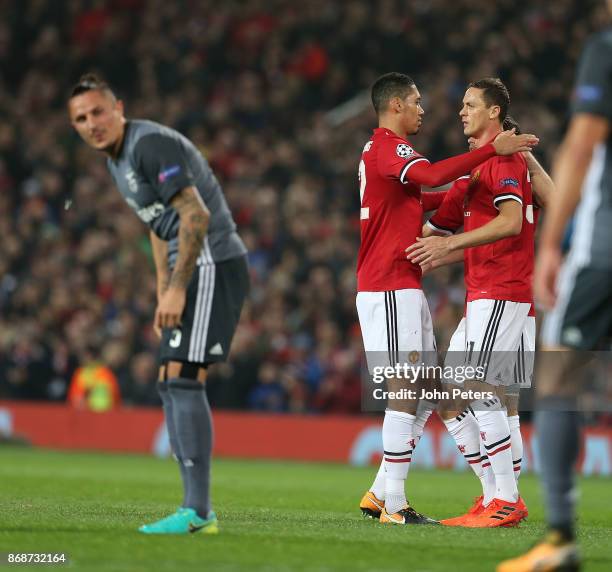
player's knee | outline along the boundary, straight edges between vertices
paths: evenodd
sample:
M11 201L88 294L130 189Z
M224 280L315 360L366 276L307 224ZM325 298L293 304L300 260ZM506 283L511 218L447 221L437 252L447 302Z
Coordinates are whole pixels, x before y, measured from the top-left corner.
M518 387L511 387L507 389L507 390L502 402L506 408L508 416L513 416L518 415L518 408L519 398Z
M499 396L495 395L492 392L490 396L483 399L478 399L474 400L471 404L472 409L476 411L501 411L504 407L504 406Z
M200 364L189 362L169 361L165 364L165 379L182 378L197 381L202 384L205 383L207 376L207 366L204 364Z

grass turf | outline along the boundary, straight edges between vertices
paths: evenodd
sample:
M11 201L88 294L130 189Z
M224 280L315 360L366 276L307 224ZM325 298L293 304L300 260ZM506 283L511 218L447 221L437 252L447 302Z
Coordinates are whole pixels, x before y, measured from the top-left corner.
M172 512L180 502L178 471L173 461L141 456L71 453L5 447L0 449L0 552L67 552L73 570L175 571L184 566L220 570L400 570L404 571L493 570L497 562L523 551L539 537L545 528L537 479L529 475L521 478L521 490L531 512L529 521L518 529L475 530L441 527L386 527L361 517L356 507L375 471L339 465L230 460L216 460L214 467L213 501L222 527L219 536L153 537L136 533L137 526ZM587 570L612 570L612 507L609 502L610 479L582 479L580 542ZM472 473L434 472L412 470L409 477L409 497L416 509L436 518L455 516L465 511L479 487ZM20 570L35 568L19 565Z

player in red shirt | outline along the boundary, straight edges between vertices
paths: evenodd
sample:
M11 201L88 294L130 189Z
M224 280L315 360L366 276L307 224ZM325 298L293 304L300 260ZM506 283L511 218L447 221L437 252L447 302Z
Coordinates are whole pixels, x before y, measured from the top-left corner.
M463 222L465 232L456 236L423 238L407 249L410 259L417 263L428 264L446 257L454 251L464 249L465 275L467 295L466 314L452 340L453 349L462 354L459 362L485 368L478 389L489 391L491 397L471 401L484 450L495 476L495 488L492 499L485 499L462 525L477 527L490 527L514 524L526 516L526 508L519 496L513 469L510 429L503 402L504 387L514 383L514 368L533 300L531 287L534 252L534 216L531 184L525 159L519 154L510 157L492 158L472 170L469 179L462 179L449 198L463 192ZM465 134L475 138L481 146L501 131L509 103L509 92L499 79L488 78L471 84L464 97L461 113ZM482 461L480 450L466 455Z
M424 208L433 208L428 194L421 195L421 185L435 187L449 182L497 154L506 155L530 149L538 140L532 135L518 135L507 131L476 150L432 164L414 150L407 137L418 132L424 113L419 92L411 78L403 74L391 73L379 78L372 87L372 101L378 117L378 127L364 148L359 167L361 207L361 243L357 266L358 284L357 307L370 373L378 367L407 363L410 356L417 361L422 353L435 351L432 322L427 302L421 289L421 270L419 265L406 260L403 249L420 235ZM405 496L404 485L413 450L419 435L415 428L416 403L401 399L388 399L383 428L383 460L374 484L359 504L365 515L379 516L381 522L399 524L436 522L417 513L409 506ZM389 391L415 387L404 380L386 380Z
M443 421L469 465L480 480L483 488L483 495L477 498L475 504L465 516L441 521L446 525L464 525L466 517L482 511L483 507L493 498L495 490L495 478L492 472L486 451L481 443L477 420L468 408L460 413L448 411L440 411ZM514 476L518 484L521 468L523 448L518 407L520 389L530 387L534 364L535 340L535 311L532 303L521 339L520 346L516 356L513 374L515 383L505 388L504 403L510 430L510 437ZM423 228L423 236L430 236L435 233L449 235L460 229L464 224L464 212L463 205L471 176L466 176L458 179L449 190L441 206ZM534 195L534 226L537 226L539 209L547 204L554 189L554 185L550 177L531 153L524 154L528 167ZM465 346L465 318L463 318L452 338L448 352L462 352ZM435 261L434 267L464 261L464 251L456 251L444 260ZM514 128L518 134L520 129L517 123L508 116L504 122L504 129ZM470 149L477 145L475 139L469 138ZM465 267L466 282L469 282L469 267Z

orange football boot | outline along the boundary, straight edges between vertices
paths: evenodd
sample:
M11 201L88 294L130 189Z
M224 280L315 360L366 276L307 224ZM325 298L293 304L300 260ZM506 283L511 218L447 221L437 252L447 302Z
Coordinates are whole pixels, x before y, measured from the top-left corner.
M364 517L374 519L379 519L385 505L385 501L377 498L373 492L367 491L361 500L360 505L360 509Z
M472 518L466 520L464 526L474 528L501 527L506 527L517 526L526 516L526 511L521 507L525 506L520 497L518 501L514 503L509 502L496 498L494 498L481 514Z
M563 542L558 532L553 531L543 540L523 555L513 559L507 560L499 564L497 568L497 572L575 572L580 569L580 557L575 543L571 542Z
M475 497L473 504L467 512L467 513L457 517L441 520L440 523L445 526L464 526L464 522L468 519L470 519L479 515L485 510L485 506L483 504L483 495L479 495L481 496Z

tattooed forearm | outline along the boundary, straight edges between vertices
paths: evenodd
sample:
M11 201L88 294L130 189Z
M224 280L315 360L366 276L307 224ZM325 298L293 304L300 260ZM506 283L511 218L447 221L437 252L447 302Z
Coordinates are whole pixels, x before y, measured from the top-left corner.
M160 297L164 294L168 287L170 282L170 277L169 273L167 274L159 277L158 280L158 297Z
M157 284L157 291L158 297L161 296L168 286L170 276L167 264L167 260L168 246L167 242L157 237L151 230L150 237L156 270Z
M207 231L210 214L204 203L194 187L189 187L178 193L171 201L171 205L178 213L180 218L178 238L179 240L177 261L169 281L169 285L186 289L196 265L197 259L203 246L204 239Z

